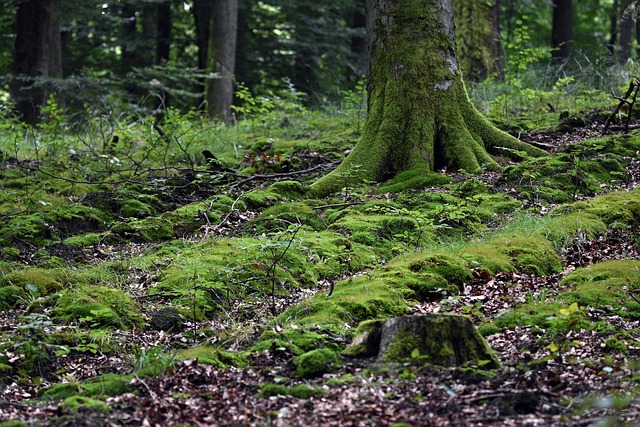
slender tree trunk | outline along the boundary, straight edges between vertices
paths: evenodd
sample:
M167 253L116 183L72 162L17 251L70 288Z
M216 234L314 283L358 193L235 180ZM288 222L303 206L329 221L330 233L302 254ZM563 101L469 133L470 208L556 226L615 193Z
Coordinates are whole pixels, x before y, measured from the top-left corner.
M555 58L567 58L571 55L573 40L573 15L572 0L554 0L552 4L552 56Z
M193 5L193 14L195 23L196 37L196 42L198 49L198 69L203 70L207 69L207 56L211 21L213 0L194 0Z
M206 94L208 117L223 121L230 121L232 117L231 107L233 99L233 79L235 64L237 29L237 13L238 7L237 0L221 0L214 1L212 10L210 36L208 51L209 70L219 75L215 78L208 80Z
M615 55L616 51L617 41L619 29L618 31L619 6L619 0L614 0L611 11L610 16L610 35L608 47L611 55Z
M160 64L169 60L170 56L171 42L172 36L171 32L172 26L172 21L171 0L166 0L162 3L159 3L156 8L156 50L155 63Z
M619 63L624 64L631 58L634 23L635 19L635 8L631 0L623 0L621 3L620 27L619 40L619 55L618 57Z
M40 108L46 102L47 93L44 82L38 78L49 77L62 77L60 26L60 20L56 13L57 7L54 0L24 0L18 6L16 17L16 36L12 71L11 96L20 119L28 124L36 124L39 118Z
M495 127L474 108L466 92L457 60L453 14L453 0L367 0L367 23L369 52L371 56L369 87L369 113L362 136L353 150L338 168L312 185L311 191L318 195L324 195L365 180L382 181L405 171L412 171L406 175L425 174L443 167L474 172L483 167L499 169L498 165L487 151L510 153L513 149L544 156L545 152L522 142Z

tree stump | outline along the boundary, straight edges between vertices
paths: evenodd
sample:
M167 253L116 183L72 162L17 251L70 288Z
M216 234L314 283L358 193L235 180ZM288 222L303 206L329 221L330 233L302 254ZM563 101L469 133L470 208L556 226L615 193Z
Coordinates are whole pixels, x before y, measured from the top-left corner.
M422 316L403 316L363 322L359 327L354 342L343 352L345 356L359 357L376 356L379 362L410 362L443 366L461 366L467 364L488 368L495 368L500 366L498 359L468 317L459 315L430 314Z

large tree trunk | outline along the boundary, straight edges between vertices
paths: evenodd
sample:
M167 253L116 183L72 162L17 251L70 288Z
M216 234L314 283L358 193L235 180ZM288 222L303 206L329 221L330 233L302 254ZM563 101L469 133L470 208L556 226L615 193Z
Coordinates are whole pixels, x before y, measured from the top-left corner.
M237 29L237 15L238 7L237 0L220 0L213 3L210 32L210 40L208 50L209 71L219 74L216 78L208 79L206 94L208 117L214 119L224 121L232 120L231 106L233 99L233 79L235 64Z
M483 167L499 169L498 165L486 150L497 151L501 148L523 151L531 155L543 155L545 152L522 142L495 127L475 109L468 97L458 66L453 19L453 0L367 0L367 24L370 61L368 109L369 113L362 137L350 154L337 169L312 185L311 190L320 195L340 190L344 185L366 180L381 181L408 170L426 173L445 167L473 172Z
M16 36L12 74L11 93L18 114L21 120L30 124L37 124L41 106L45 103L47 95L43 81L37 79L45 77L62 77L62 70L60 29L60 20L57 13L57 7L53 0L27 0L20 3L17 10L16 21Z
M573 34L573 23L572 0L554 0L552 4L552 56L555 58L568 58L572 52Z

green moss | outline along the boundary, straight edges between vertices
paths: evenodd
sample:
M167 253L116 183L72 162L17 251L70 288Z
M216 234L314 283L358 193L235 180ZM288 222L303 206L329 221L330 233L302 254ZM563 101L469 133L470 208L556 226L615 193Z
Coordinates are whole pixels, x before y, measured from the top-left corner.
M121 207L118 213L120 217L127 218L142 218L150 216L155 214L156 210L149 204L136 199L127 199Z
M177 355L177 360L182 360L197 359L199 363L211 365L220 368L225 368L230 366L243 367L248 363L245 357L241 353L230 352L208 345L203 345L201 346L193 347L186 349L180 350Z
M13 261L17 259L20 255L20 251L18 248L12 247L2 247L4 248L0 248L0 259L8 260L9 261Z
M391 285L400 288L409 288L412 292L411 297L420 300L432 300L447 295L455 295L459 293L459 287L473 278L471 272L462 259L443 254L433 253L411 253L397 258L381 269L380 279Z
M320 397L324 395L324 391L320 387L304 384L300 384L293 386L286 386L281 384L265 383L260 386L260 396L266 398L272 396L291 396L302 399L308 399L312 397Z
M131 382L133 375L106 374L81 383L60 383L38 390L38 395L46 399L50 399L54 400L71 398L75 396L90 397L114 396L135 391Z
M105 402L87 397L81 396L70 396L63 401L60 405L60 409L63 411L78 413L82 409L88 409L100 412L110 412L111 408Z
M70 246L79 247L84 247L98 245L105 238L105 234L88 233L83 235L73 236L68 238L64 240L64 243Z
M121 290L102 286L94 286L80 285L61 292L50 297L49 303L55 305L50 313L51 317L60 321L69 322L85 321L90 324L99 327L129 328L135 326L141 326L142 318L138 306L129 295Z
M111 229L111 235L124 239L139 242L154 242L172 239L174 235L174 223L169 219L161 217L151 217L143 219L134 219L118 222L113 225Z
M574 212L550 217L536 230L536 234L544 237L552 242L559 247L565 246L572 243L574 238L579 235L592 239L597 235L607 231L607 225L595 215L583 212Z
M260 233L286 229L290 225L300 224L312 230L320 231L326 228L326 227L318 215L309 205L299 202L285 202L279 203L264 210L259 217L252 221L252 225L256 228L256 232Z
M576 302L580 306L587 306L595 308L606 306L610 310L619 315L626 318L640 318L640 305L635 299L631 297L630 293L640 288L640 261L632 260L613 260L602 262L578 269L566 276L562 281L562 285L574 286L574 290L562 293L558 297L570 302Z
M603 184L607 185L624 180L626 175L626 161L621 155L606 151L604 147L606 144L595 150L585 148L577 144L567 153L562 153L546 157L524 161L520 164L505 169L504 174L508 181L520 183L518 187L521 195L532 199L541 198L550 202L569 202L578 194L593 195L600 191Z
M427 173L417 170L408 170L397 174L390 181L381 184L376 188L376 192L380 194L399 192L406 191L412 189L418 190L419 189L443 186L451 182L451 178L444 174L432 173Z
M293 363L297 368L296 372L299 377L317 377L331 371L340 365L340 361L335 352L329 349L322 348L313 350L312 350L294 358Z
M586 201L582 201L558 208L556 211L560 213L582 212L588 214L594 215L610 227L630 226L639 224L640 212L640 193L638 190L629 192L618 192L600 196L594 198Z
M559 258L550 242L544 238L534 235L505 234L494 238L488 241L469 245L461 249L460 255L473 266L494 274L500 271L507 272L518 270L530 274L545 275L560 272L562 269Z
M294 328L284 328L281 332L267 331L260 337L260 341L252 347L252 351L260 352L274 347L279 348L284 348L295 355L300 355L304 353L320 347L327 346L332 349L337 349L336 345L331 343L327 338L327 336L317 332L308 327L303 326Z
M305 190L301 183L297 181L280 181L271 185L270 190L283 197L289 199L297 199L304 195Z
M272 190L257 189L250 192L243 194L240 200L247 204L250 207L259 209L260 208L264 208L272 205L284 199L284 197L278 193Z
M50 295L63 289L73 280L67 270L60 269L26 268L11 273L0 279L0 288L5 289L12 289L20 295L30 295L31 298Z

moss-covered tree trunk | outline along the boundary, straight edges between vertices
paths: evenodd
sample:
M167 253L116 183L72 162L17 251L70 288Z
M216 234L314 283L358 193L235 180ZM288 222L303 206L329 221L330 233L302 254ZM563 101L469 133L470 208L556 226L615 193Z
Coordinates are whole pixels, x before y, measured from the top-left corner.
M336 170L314 183L311 189L317 194L327 194L357 182L366 180L379 181L387 179L402 171L413 170L428 172L444 167L472 172L484 167L498 169L498 164L488 153L503 148L524 151L531 155L544 155L543 151L522 142L496 128L477 111L469 100L458 66L453 18L453 0L367 0L367 24L370 61L368 109L368 116L362 137L350 154Z

